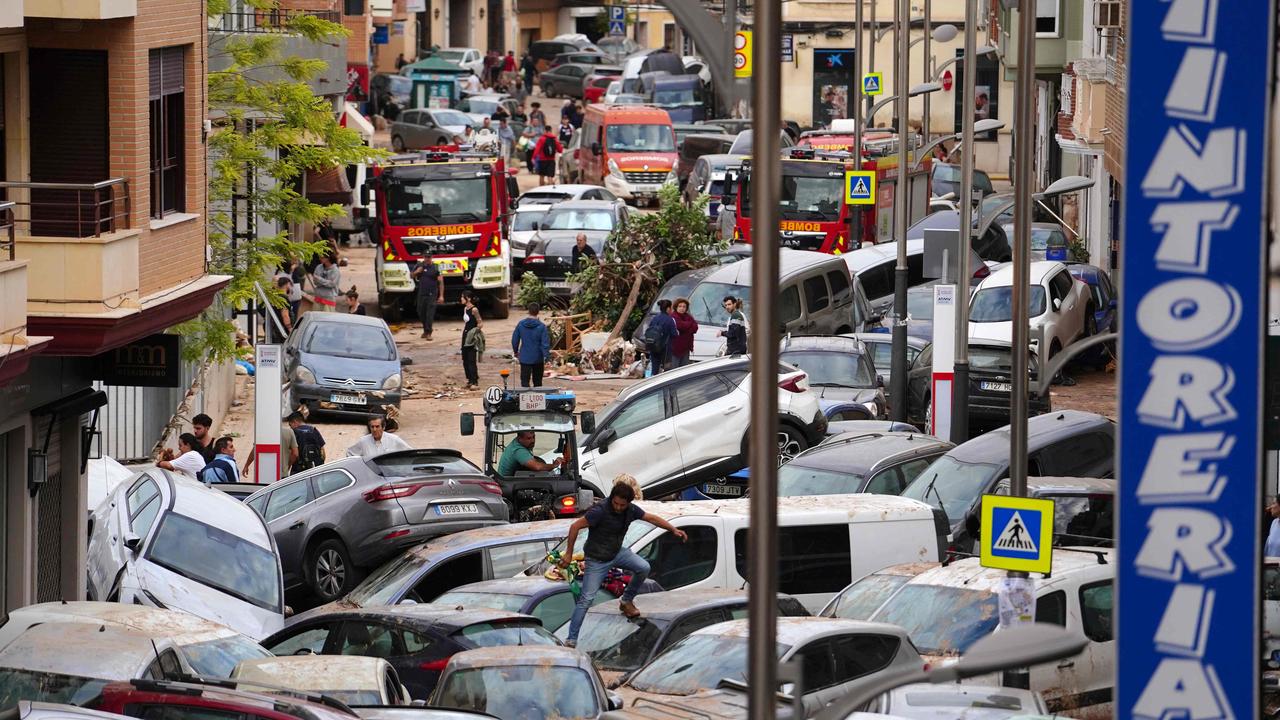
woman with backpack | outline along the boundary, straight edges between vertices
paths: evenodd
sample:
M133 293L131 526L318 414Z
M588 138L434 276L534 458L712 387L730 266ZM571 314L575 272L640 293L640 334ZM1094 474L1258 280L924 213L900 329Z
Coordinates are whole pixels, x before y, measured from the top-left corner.
M661 373L667 361L673 340L677 337L678 333L674 319L670 315L672 304L670 300L662 299L658 301L659 313L654 316L645 334L645 344L650 356L651 366L651 375L656 375Z
M534 155L535 170L539 177L539 186L555 184L556 160L558 153L564 150L551 127L544 127L544 131L534 148Z

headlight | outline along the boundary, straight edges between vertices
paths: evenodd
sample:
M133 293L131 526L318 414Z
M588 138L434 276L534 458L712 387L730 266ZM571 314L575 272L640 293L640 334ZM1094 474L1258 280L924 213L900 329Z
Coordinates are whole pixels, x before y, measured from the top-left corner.
M382 389L387 390L393 390L401 388L402 378L400 373L394 373L385 379L382 385Z
M314 374L305 366L300 365L295 369L294 376L295 381L307 383L315 383L316 381Z
M615 160L611 159L607 163L610 175L620 178L626 178L620 169Z
M666 177L664 183L668 184L676 182L677 176L676 169L673 167L669 172Z

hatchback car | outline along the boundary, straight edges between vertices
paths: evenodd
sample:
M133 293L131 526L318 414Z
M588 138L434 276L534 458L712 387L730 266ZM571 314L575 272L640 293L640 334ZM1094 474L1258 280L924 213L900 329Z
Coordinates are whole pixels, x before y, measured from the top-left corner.
M960 165L936 162L932 165L931 186L931 195L936 198L951 194L955 197L961 197L962 175ZM974 190L980 192L984 197L995 192L991 181L987 173L981 170L973 169L972 186Z
M605 681L607 687L616 687L622 684L630 674L650 661L659 653L696 630L724 621L741 619L747 616L747 593L743 590L681 590L640 595L633 601L642 614L633 620L620 614L612 604L602 603L587 611L576 648L589 655ZM783 617L802 617L810 614L799 601L781 593L778 598L778 616ZM565 625L555 634L562 639L567 637L568 629Z
M558 720L592 720L605 711L622 708L622 697L605 690L598 673L585 655L568 648L552 647L527 647L523 648L489 648L462 652L450 658L439 682L429 701L431 707L454 708L488 713L502 720L525 720L529 718L554 718Z
M477 75L482 75L484 68L484 57L479 49L468 47L446 47L434 51L433 55L468 70Z
M631 211L623 200L581 200L562 202L553 207L539 223L539 229L530 242L523 263L523 270L540 278L553 295L569 295L573 290L566 276L579 270L572 266L572 253L578 234L586 234L588 245L603 259L606 240L614 230L624 225Z
M509 123L518 138L524 129L524 116L520 114L520 104L518 100L508 95L502 94L478 94L465 97L456 103L455 109L470 117L475 128L481 126L485 118L492 118L500 107L513 119Z
M431 147L452 145L454 137L465 137L467 129L473 125L471 118L457 110L447 109L411 109L402 111L390 127L392 148L397 152L403 152Z
M859 578L838 593L817 615L824 617L837 617L847 619L864 621L868 620L908 581L921 573L939 566L938 562L915 562L891 565Z
M1118 307L1118 293L1108 272L1094 265L1082 263L1067 263L1068 270L1076 280L1086 285L1092 300L1093 316L1086 318L1085 336L1089 336L1118 331L1119 320ZM1106 362L1114 355L1114 343L1108 343L1106 347L1100 347L1091 352L1086 351L1084 357L1098 366L1105 366Z
M321 603L338 599L354 588L360 575L396 555L403 549L439 535L507 523L508 510L499 487L455 450L423 450L398 451L369 458L347 457L286 478L264 488L244 501L265 518L278 546L287 587L304 584Z
M575 61L555 65L538 75L538 81L544 95L548 98L565 97L583 99L583 81L594 69L594 64L588 64ZM604 61L603 56L599 58Z
M545 630L538 619L518 613L483 608L461 609L451 605L411 604L357 609L328 609L292 623L285 629L266 639L265 646L281 657L304 653L329 656L361 655L384 659L390 663L415 699L425 699L434 687L448 658L458 652L481 647L527 645L558 645L559 641Z
M892 387L892 334L884 332L863 332L850 335L863 343L870 353L876 373L884 378L887 403L892 407L892 400L887 390ZM907 348L907 365L909 368L922 350L930 344L931 338L910 334L910 319L908 325ZM910 309L910 293L909 291L908 304Z
M849 433L829 438L819 445L806 451L780 467L778 471L778 493L779 497L859 493L898 495L936 459L954 447L952 443L920 433Z
M119 485L90 517L87 598L183 610L216 621L254 639L260 639L282 627L284 615L282 571L275 542L263 519L246 504L177 473L155 468Z
M1054 261L1032 262L1028 272L1029 292L1028 296L1030 325L1034 334L1040 328L1048 350L1039 353L1048 360L1085 334L1087 318L1092 318L1095 309L1087 285L1075 280L1063 263ZM970 301L969 337L973 340L993 339L1010 342L1012 333L1012 319L1013 267L1005 267L994 272L977 286Z
M353 653L339 657L321 657L313 654L285 656L241 661L231 677L241 685L250 689L259 684L265 689L281 687L322 693L349 705L409 705L413 699L401 684L398 673L386 660L364 654Z
M810 388L818 395L819 403L828 419L837 413L845 420L859 419L876 420L885 418L886 404L883 388L884 382L874 369L868 348L854 338L839 336L787 337L782 340L779 357L782 362L797 367L807 373Z
M463 609L487 608L530 615L538 618L549 631L555 631L568 623L575 606L576 598L569 583L549 580L540 576L519 576L512 578L487 580L460 586L443 594L433 601L435 604ZM596 597L595 604L606 604L619 596L602 587ZM662 589L654 580L647 580L639 592L652 593Z
M310 412L365 416L383 415L400 406L402 382L401 358L386 322L380 318L344 313L311 312L304 314L284 345L283 371L287 382L288 404L291 409L306 405Z
M1012 352L1010 343L996 340L971 340L968 346L969 374L969 429L972 437L1007 424L1011 403ZM907 392L907 420L927 431L932 426L933 346L928 344L908 366ZM1032 417L1052 410L1051 396L1028 393L1028 412ZM1034 382L1039 372L1038 354L1033 348L1028 354L1029 382Z

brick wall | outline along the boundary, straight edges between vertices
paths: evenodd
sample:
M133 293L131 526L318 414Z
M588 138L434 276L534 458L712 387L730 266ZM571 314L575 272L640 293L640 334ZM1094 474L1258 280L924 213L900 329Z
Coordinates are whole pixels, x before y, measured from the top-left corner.
M139 292L144 297L205 274L206 219L205 148L202 140L203 120L207 115L205 84L206 67L205 23L202 0L139 0L137 17L93 22L81 32L64 32L57 21L30 19L26 28L29 48L100 49L108 52L110 175L128 179L131 202L130 226L143 231L139 244ZM186 182L184 210L198 217L152 230L150 214L149 50L169 46L184 46L185 155L184 162Z
M1124 176L1124 151L1126 128L1127 96L1126 45L1128 14L1126 1L1122 5L1122 15L1125 25L1114 40L1114 51L1110 53L1107 59L1107 80L1110 86L1106 94L1106 115L1105 125L1110 131L1106 136L1104 146L1104 166L1108 173L1122 183Z

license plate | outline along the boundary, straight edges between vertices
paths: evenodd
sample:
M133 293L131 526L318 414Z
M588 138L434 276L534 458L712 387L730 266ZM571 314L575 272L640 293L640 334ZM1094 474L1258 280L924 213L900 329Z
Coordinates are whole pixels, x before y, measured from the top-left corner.
M544 281L544 287L551 289L568 289L571 287L569 282L565 281Z
M365 396L356 394L336 393L331 393L331 402L350 405L367 405L367 399Z
M473 514L478 513L478 508L476 504L470 503L458 503L456 504L444 504L434 506L437 515L443 516L448 515Z
M980 389L988 391L1011 393L1011 384L1009 383L982 381L980 384Z
M542 393L533 393L528 392L519 394L519 409L522 411L541 411L546 409L546 396Z
M704 487L704 493L708 495L729 496L737 497L743 495L743 487L736 485L705 484Z
M464 274L468 267L468 260L464 258L462 259L440 259L434 260L438 267L442 275L451 276L460 275Z

